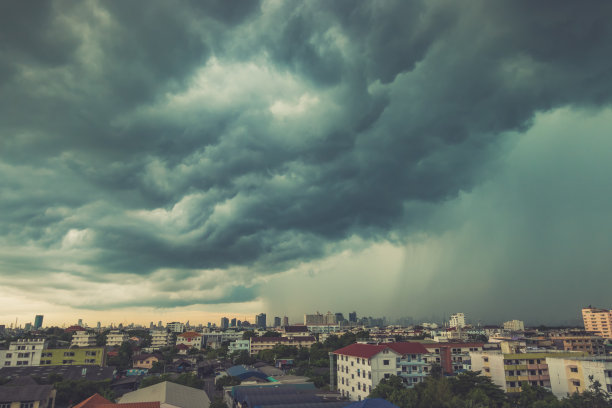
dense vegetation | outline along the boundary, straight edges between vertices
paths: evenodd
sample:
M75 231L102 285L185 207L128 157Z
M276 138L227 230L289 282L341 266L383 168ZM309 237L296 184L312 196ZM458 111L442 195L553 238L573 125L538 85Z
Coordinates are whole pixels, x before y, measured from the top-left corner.
M383 398L402 408L612 408L612 402L598 382L592 382L590 389L582 394L575 394L559 401L548 389L523 383L521 394L515 395L507 394L487 377L479 375L473 372L466 372L454 377L442 377L438 368L424 383L419 383L413 389L404 388L400 377L394 376L382 380L376 388L370 393L370 398Z

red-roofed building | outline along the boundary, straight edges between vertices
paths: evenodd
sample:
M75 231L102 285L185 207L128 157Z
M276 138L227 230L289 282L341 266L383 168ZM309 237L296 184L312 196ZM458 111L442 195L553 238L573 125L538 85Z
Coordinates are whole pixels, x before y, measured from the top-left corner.
M337 387L341 394L354 401L362 400L368 396L373 388L384 378L394 375L401 376L406 387L411 387L418 383L423 382L431 367L431 356L423 344L414 342L398 342L396 343L372 344L356 343L337 350L333 352L336 361Z
M92 396L88 398L80 403L74 406L73 408L160 408L161 405L160 402L149 402L127 403L113 403L96 393Z
M202 333L198 333L193 331L189 331L178 335L177 337L176 344L177 346L181 344L191 347L196 348L201 350L203 342L203 337Z

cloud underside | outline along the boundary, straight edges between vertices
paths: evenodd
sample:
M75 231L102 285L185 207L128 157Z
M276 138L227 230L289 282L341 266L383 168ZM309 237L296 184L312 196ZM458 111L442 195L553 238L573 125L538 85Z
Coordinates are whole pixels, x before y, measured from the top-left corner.
M561 171L564 159L581 175L590 174L593 162L605 166L599 174L608 174L609 148L605 137L612 83L612 10L609 4L586 5L564 0L552 3L475 1L467 8L445 0L435 1L282 3L274 1L252 2L236 8L224 1L172 3L47 3L37 8L19 1L0 5L0 112L0 254L0 283L21 293L30 292L29 283L44 276L48 285L39 295L59 304L98 310L136 306L170 307L203 304L246 302L271 295L265 286L311 269L346 252L361 253L374 244L399 248L456 237L444 244L478 253L481 244L490 252L468 256L483 261L458 270L462 280L478 279L489 287L516 286L525 274L508 266L503 244L483 238L485 221L499 223L499 235L509 239L517 268L538 264L539 289L557 268L557 251L576 246L573 268L580 269L607 262L600 244L602 223L591 220L593 202L609 202L608 194L563 177L558 188L523 190L513 185L508 175L526 179L521 171ZM482 205L506 196L512 190L517 198L499 220L488 219ZM538 117L546 130L567 116L598 125L559 129L560 137L539 136ZM447 251L426 268L428 277L450 279L448 263L459 255ZM401 286L422 272L409 263L400 268ZM581 139L589 158L576 160L566 150ZM545 168L535 153L549 151L528 140L545 140L552 152ZM508 219L541 214L548 221L542 225L539 218L518 225ZM571 191L581 198L569 209L559 191ZM547 243L548 252L532 249L538 243ZM468 234L466 219L479 226ZM137 288L138 300L124 300ZM575 224L561 222L572 215ZM534 191L545 195L535 201Z

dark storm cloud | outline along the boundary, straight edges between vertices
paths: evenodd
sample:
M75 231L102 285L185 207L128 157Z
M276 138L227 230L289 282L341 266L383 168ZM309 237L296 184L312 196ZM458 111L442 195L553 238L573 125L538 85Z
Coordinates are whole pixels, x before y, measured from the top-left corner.
M428 217L441 204L483 181L497 158L504 154L504 131L528 129L535 113L563 106L606 106L612 94L612 5L600 2L474 1L465 6L443 1L260 3L235 4L217 1L200 3L138 2L40 3L6 2L2 4L0 71L0 152L3 198L0 204L0 230L4 245L63 252L86 271L65 271L84 277L112 273L148 275L160 269L228 269L247 266L250 272L234 278L249 286L255 277L287 270L302 262L322 258L342 248L342 242L352 236L374 241L404 239L431 226ZM244 289L240 301L254 299L256 292ZM3 274L10 275L23 268L4 267Z

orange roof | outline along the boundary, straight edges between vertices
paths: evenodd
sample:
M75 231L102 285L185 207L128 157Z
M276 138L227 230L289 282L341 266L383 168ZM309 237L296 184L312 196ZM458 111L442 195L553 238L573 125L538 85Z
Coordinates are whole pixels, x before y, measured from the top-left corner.
M202 335L203 334L199 333L191 331L192 332L186 332L179 335L178 337L189 338L201 337Z
M74 408L91 408L96 407L102 404L113 404L108 400L103 397L97 393L78 404L73 407Z
M126 403L113 403L97 393L78 404L72 408L160 408L160 402L148 402Z

